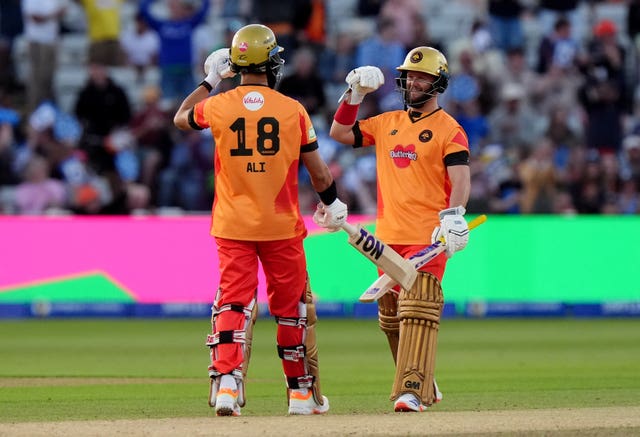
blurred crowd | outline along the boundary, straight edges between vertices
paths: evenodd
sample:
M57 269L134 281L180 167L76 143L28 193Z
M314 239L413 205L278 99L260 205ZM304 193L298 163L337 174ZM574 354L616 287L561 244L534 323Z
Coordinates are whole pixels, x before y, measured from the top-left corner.
M340 195L354 213L371 214L375 211L376 191L375 155L335 143L326 132L345 86L344 77L353 67L377 65L385 75L385 84L360 106L360 117L403 107L395 85L396 69L410 48L426 44L442 50L448 58L452 79L440 102L461 123L469 137L472 160L472 189L469 212L517 214L638 214L640 209L640 1L523 0L519 1L457 0L1 0L0 5L0 214L185 214L209 211L213 197L213 140L209 132L182 132L173 127L172 118L178 104L203 79L202 62L212 50L228 46L235 31L245 24L259 22L272 28L284 50L285 73L278 90L300 101L311 115L318 134L321 152L339 183ZM299 173L303 214L312 212L318 199L304 170ZM235 86L236 79L223 80L222 90Z

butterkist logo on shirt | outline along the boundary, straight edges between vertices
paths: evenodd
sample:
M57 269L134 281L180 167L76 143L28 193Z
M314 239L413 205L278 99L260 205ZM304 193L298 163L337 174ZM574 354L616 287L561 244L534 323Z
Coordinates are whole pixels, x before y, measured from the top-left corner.
M417 154L415 151L415 146L412 144L405 147L400 145L396 145L393 150L390 151L390 156L397 167L402 168L409 166L410 162L417 160Z

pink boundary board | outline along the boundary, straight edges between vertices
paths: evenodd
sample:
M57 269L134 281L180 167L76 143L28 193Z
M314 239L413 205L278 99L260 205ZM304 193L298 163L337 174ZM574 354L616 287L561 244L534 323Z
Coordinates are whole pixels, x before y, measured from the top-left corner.
M140 303L211 302L217 285L217 258L214 239L209 236L210 216L180 217L77 217L28 217L0 216L0 292L40 283L58 281L86 274L103 273ZM260 269L258 294L260 302L266 300L264 275ZM304 217L309 232L324 232L313 223L310 217Z

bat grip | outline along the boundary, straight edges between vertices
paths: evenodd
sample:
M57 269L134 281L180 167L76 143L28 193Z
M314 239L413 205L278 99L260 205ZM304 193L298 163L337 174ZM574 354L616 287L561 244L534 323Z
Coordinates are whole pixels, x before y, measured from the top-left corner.
M468 227L470 230L475 228L483 223L487 220L487 216L484 214L478 216L472 220L468 223Z
M341 102L347 98L347 96L348 92L352 89L349 87L343 92L338 101L338 104L343 103Z
M357 235L358 233L358 231L356 227L345 221L341 226L343 230L345 230L350 236Z
M487 216L484 214L481 215L476 217L472 220L468 222L468 229L471 230L475 228L483 223L487 220ZM437 240L446 245L446 241L443 235Z
M478 216L472 220L468 223L468 227L470 230L475 228L487 220L487 215L483 214ZM347 232L351 236L358 235L358 230L356 227L345 221L340 227ZM444 244L446 244L443 237L439 240Z

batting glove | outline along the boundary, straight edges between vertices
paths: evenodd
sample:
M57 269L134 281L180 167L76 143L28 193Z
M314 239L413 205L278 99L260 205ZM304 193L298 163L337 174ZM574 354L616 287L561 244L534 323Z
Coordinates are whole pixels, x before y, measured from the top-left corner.
M433 243L443 238L447 246L446 253L447 257L451 258L455 252L459 251L465 248L468 242L468 236L469 232L468 225L463 216L466 212L465 208L461 206L445 209L439 212L440 226L435 228L432 234L432 243Z
M320 202L317 206L317 208L313 216L313 221L319 226L327 229L331 232L336 232L346 221L348 214L348 210L346 205L337 198L334 202L327 206Z
M230 69L229 52L230 52L228 48L223 48L214 51L206 58L204 65L204 71L206 75L205 80L214 89L222 79L236 76Z
M364 67L359 67L349 72L345 80L348 85L349 85L351 92L349 103L353 105L360 104L366 94L376 91L380 86L384 84L384 77L380 69L374 66L362 66Z

